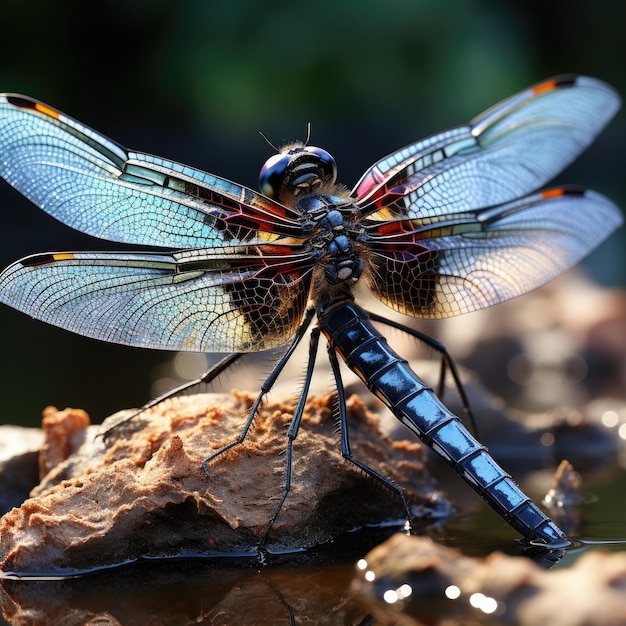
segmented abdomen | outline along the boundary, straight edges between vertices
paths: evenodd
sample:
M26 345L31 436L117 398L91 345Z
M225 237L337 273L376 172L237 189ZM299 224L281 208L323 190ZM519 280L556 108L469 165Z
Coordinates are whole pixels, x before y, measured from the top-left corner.
M567 540L563 532L520 489L506 472L494 460L483 445L475 439L458 418L444 406L433 391L415 374L406 361L397 354L371 323L366 312L351 300L338 302L319 312L319 325L331 345L342 357L350 369L356 373L373 393L385 403L397 418L444 459L483 499L515 529L526 538L553 546L562 546Z

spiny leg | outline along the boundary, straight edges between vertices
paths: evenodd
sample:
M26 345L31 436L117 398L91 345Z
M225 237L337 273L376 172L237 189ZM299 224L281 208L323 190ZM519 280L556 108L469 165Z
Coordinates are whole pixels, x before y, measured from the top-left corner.
M354 457L351 452L349 441L349 437L347 419L347 410L345 394L341 375L339 362L335 350L329 345L328 350L328 354L332 372L337 387L338 407L342 455L345 459L353 464L374 479L384 487L396 495L401 501L406 513L406 522L404 528L407 532L411 530L412 513L408 502L404 494L402 487L395 482Z
M299 401L294 411L287 435L286 465L284 489L276 509L258 546L258 550L261 551L266 542L270 532L274 524L280 513L291 487L292 462L293 452L293 445L298 433L306 402L310 388L319 343L320 329L315 327L310 334L309 352L304 382Z
M234 353L225 357L208 369L196 379L186 382L172 389L167 391L151 400L135 411L99 434L105 442L110 435L121 426L127 423L142 413L168 399L179 395L187 390L203 383L210 383L243 356L245 353Z
M289 360L305 334L315 314L315 309L311 307L307 311L301 324L298 328L291 343L285 352L274 366L272 370L263 383L259 392L251 408L247 419L238 438L236 440L224 445L215 452L203 460L202 466L207 477L210 477L209 464L216 458L232 448L241 444L245 441L261 404L264 398L274 385L278 377Z
M440 354L441 358L441 364L438 384L436 393L439 398L443 400L446 374L450 372L464 411L471 425L472 430L475 435L479 434L475 418L471 409L469 401L455 363L452 357L444 344L428 335L401 323L390 320L372 312L366 311L371 320L397 329L410 335Z

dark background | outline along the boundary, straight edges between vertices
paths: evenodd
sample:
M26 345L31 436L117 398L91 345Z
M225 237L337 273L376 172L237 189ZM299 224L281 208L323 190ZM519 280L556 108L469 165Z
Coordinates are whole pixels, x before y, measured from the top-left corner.
M110 0L103 2L3 0L1 13L0 90L25 93L52 105L130 147L172 158L256 188L258 169L272 151L257 132L262 130L274 143L305 138L307 121L312 123L312 143L326 147L338 160L340 181L351 186L369 165L385 154L420 137L466 121L499 100L546 77L565 72L585 73L607 80L625 95L626 27L622 6L612 0L556 2L513 2L470 0L420 0L281 2L238 0L216 3L200 0ZM1 306L0 311L0 373L3 396L0 422L37 424L45 404L84 406L97 422L117 409L140 404L151 396L156 367L172 358L168 353L108 345L61 331ZM1 192L0 266L34 252L70 249L106 249L108 244L75 232L52 220L2 183ZM596 143L561 179L596 187L626 207L624 179L625 118L622 113ZM606 284L624 283L623 232L592 256L591 272Z

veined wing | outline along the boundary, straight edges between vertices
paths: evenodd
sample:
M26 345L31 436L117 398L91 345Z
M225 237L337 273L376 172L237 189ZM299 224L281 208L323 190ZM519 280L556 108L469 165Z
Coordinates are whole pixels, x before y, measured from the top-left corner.
M265 243L283 236L298 235L300 231L296 212L247 188L187 166L153 156L130 151L77 121L42 103L22 95L0 94L0 175L35 204L62 222L82 232L111 241L171 248L204 248L242 243Z
M562 76L538 84L507 99L491 108L468 124L424 139L384 158L368 170L351 193L371 220L406 219L447 219L458 212L470 211L507 202L536 190L560 172L584 150L614 115L620 106L619 96L609 85L596 79L582 76Z
M267 245L225 249L216 253L210 250L189 250L171 254L76 253L37 254L14 263L0 274L0 301L39 319L79 334L106 341L147 348L207 352L246 352L259 351L283 345L296 331L308 302L311 282L311 260L298 249Z
M593 191L571 188L554 188L506 204L466 214L448 222L438 222L429 226L419 225L412 230L409 222L391 222L371 227L368 244L371 266L367 281L374 294L391 308L420 318L442 318L482 309L526 293L551 280L584 257L622 223L621 212L609 199Z

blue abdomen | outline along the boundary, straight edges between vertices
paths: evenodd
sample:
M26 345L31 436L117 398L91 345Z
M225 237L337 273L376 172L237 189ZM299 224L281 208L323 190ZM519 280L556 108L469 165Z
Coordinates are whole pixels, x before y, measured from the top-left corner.
M562 547L567 541L563 532L519 488L507 473L496 463L483 445L475 439L458 418L443 405L436 395L392 348L372 324L366 312L350 300L344 300L318 312L320 328L331 345L342 357L350 369L354 371L374 394L385 403L396 417L436 452L496 511L512 526L529 540Z

